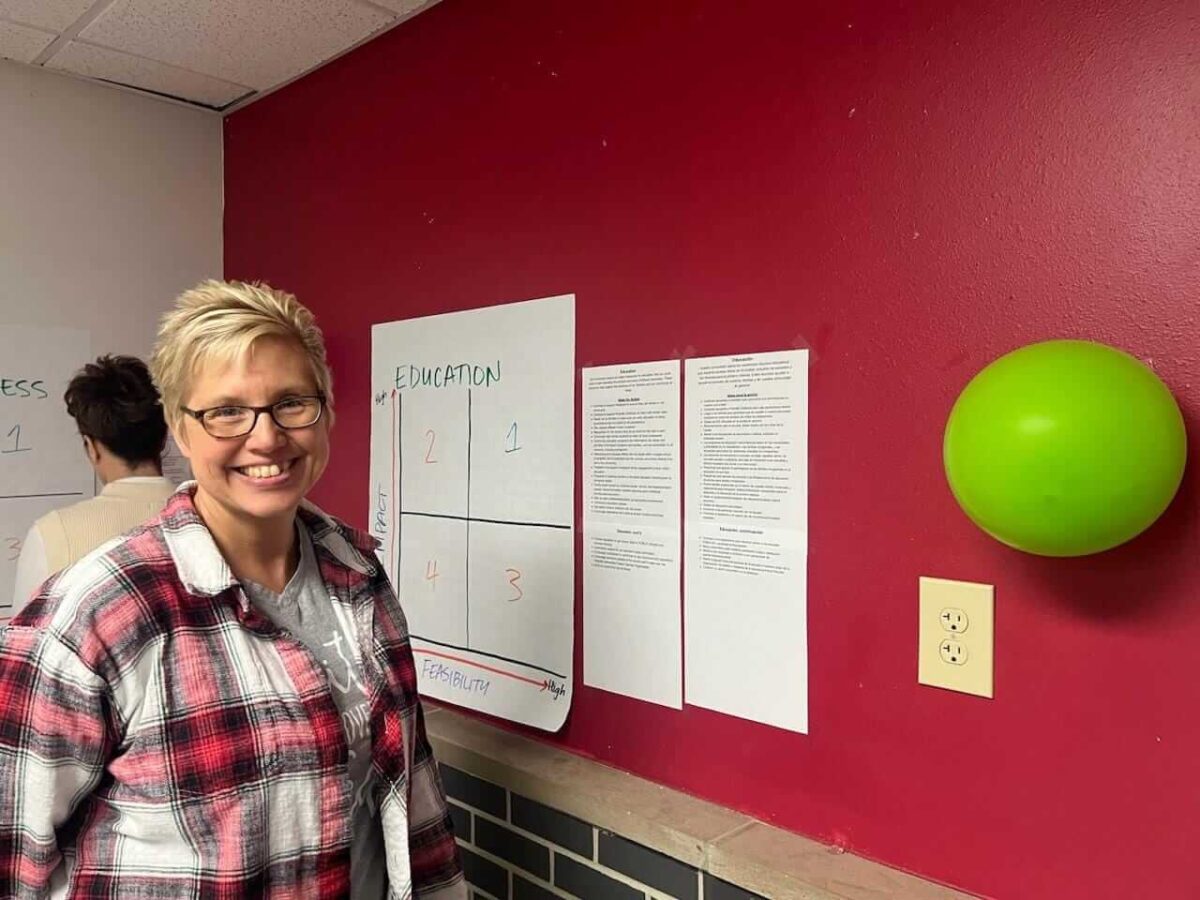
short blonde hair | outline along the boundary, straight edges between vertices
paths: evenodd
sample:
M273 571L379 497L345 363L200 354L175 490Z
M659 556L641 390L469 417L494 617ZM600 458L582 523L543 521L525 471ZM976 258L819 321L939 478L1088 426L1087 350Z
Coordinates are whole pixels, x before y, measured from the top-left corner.
M327 363L323 337L312 313L291 294L260 283L228 282L208 280L179 295L172 309L161 319L157 342L150 363L151 373L161 395L165 416L174 431L182 425L182 409L192 378L200 366L212 361L232 361L245 355L260 337L277 336L294 340L301 346L308 358L319 390L332 413L332 378Z

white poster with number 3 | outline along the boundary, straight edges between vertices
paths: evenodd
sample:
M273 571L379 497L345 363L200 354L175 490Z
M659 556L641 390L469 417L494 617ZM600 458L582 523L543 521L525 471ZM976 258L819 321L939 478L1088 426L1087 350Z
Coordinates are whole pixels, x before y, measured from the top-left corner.
M568 295L375 325L372 329L372 408L369 513L371 533L381 542L379 554L395 586L409 622L420 690L426 696L551 731L564 724L572 694L574 623L574 296Z
M75 424L66 411L62 396L71 377L89 360L90 338L86 332L74 329L3 325L0 330L4 361L0 369L0 541L0 623L12 616L16 565L22 542L31 524L46 512L91 497L94 493L93 473L86 460Z

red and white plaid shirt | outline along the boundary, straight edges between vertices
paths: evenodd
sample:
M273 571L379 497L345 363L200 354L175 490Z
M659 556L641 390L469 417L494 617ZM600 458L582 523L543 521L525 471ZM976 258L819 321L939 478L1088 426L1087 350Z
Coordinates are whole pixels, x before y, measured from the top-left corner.
M45 584L33 601L0 632L0 898L69 897L338 898L349 896L352 786L347 774L348 750L341 719L320 664L300 642L278 630L251 605L196 511L190 485L175 494L159 517L124 538L111 542ZM333 602L343 606L358 633L357 649L370 698L373 755L391 898L467 898L443 791L423 723L406 623L392 588L374 556L375 540L306 505L299 512L312 537L321 574Z

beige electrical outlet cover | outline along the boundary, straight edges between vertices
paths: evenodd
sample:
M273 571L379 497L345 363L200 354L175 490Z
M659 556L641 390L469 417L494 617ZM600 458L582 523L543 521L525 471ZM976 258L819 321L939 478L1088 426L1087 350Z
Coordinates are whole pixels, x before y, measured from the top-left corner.
M918 671L918 683L990 698L994 696L994 585L949 580L920 576ZM949 625L943 626L943 614L947 611L965 614L967 627L949 631ZM965 650L965 660L958 665L945 661L941 648L944 641L953 641L955 654Z

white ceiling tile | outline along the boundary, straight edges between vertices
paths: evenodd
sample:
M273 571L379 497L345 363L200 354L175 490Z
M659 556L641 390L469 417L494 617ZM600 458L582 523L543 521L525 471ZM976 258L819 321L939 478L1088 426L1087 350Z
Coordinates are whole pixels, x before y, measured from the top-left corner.
M119 0L80 34L88 41L258 89L267 89L315 67L396 20L393 15L354 0Z
M94 4L95 0L0 0L0 18L43 28L57 32L63 31L73 24Z
M55 39L57 35L35 29L0 21L0 57L26 63L31 62Z
M250 88L109 49L76 42L72 42L52 57L46 66L75 74L139 88L213 107L220 108L251 92Z

